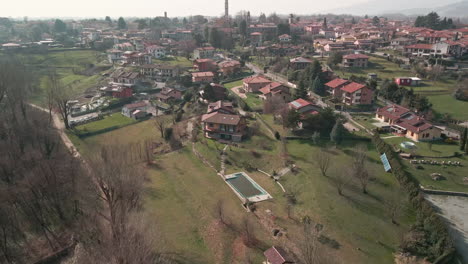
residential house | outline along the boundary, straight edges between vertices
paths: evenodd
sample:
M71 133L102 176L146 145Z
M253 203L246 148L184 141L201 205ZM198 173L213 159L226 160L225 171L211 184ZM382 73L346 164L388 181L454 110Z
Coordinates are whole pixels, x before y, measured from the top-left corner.
M152 57L158 59L162 58L166 56L166 51L164 47L156 45L146 46L146 52L150 54L151 54Z
M133 94L133 89L130 87L117 84L112 84L105 87L100 88L100 90L103 94L105 96L111 96L115 98L127 98L132 96Z
M252 33L257 32L262 34L264 40L274 40L277 36L277 27L278 26L273 23L265 23L261 24L255 24L251 25L247 28L247 32L250 36L251 34Z
M337 51L341 51L345 49L345 47L343 43L328 43L323 46L324 51L329 52Z
M208 113L203 115L201 119L204 133L205 137L214 139L219 140L223 140L236 142L240 142L246 134L247 128L245 118L233 113L231 113L225 109L230 107L218 107L214 106L215 109L208 109Z
M450 55L449 50L450 44L443 42L438 42L440 43L432 44L417 44L406 46L405 47L405 51L407 55L419 57L445 57Z
M422 117L413 112L406 108L398 105L393 104L380 108L376 112L376 119L389 124L391 132L398 135L406 137L415 141L427 141L439 139L441 136L442 130L436 127Z
M271 81L260 75L255 75L257 76L253 76L243 79L243 87L246 92L258 92L260 89L261 88L271 83Z
M355 105L368 105L372 104L373 98L373 91L365 85L353 82L352 82L348 84L341 88L343 94L342 95L343 103L350 106Z
M194 51L194 59L198 59L213 58L214 56L215 48L213 47L199 47L201 48L196 48Z
M325 83L325 87L326 87L328 93L332 95L334 98L341 99L343 93L341 89L346 85L350 83L350 81L348 80L337 78L327 83Z
M197 83L209 83L213 82L214 78L214 76L213 72L195 72L197 73L192 73L192 82Z
M303 116L310 114L315 114L319 113L320 109L320 107L308 101L301 98L298 99L293 101L288 104L289 109L290 109L294 110Z
M215 62L211 59L197 59L193 61L193 66L196 71L204 72L209 71L214 71L216 70L216 66Z
M250 39L251 45L255 47L259 47L262 46L263 40L263 33L259 32L254 32L250 34Z
M116 49L112 49L107 51L108 59L109 63L111 63L113 64L121 60L122 60L123 51Z
M273 246L264 252L264 257L265 255L266 259L263 263L264 264L291 264L295 263L293 259L287 254L283 248L275 246Z
M137 65L141 65L150 64L152 63L152 59L151 55L147 53L143 53L134 51L125 51L122 56L122 60L124 64Z
M304 27L306 34L313 35L318 35L321 29L322 29L322 25L320 24L312 24Z
M149 114L147 112L149 107L147 103L143 101L135 103L125 105L123 106L121 114L130 118L139 119L143 117L145 117Z
M416 77L399 77L395 79L395 83L398 85L403 86L419 86L421 83L421 79Z
M291 42L292 39L290 35L286 34L282 34L284 35L280 35L278 38L280 43L287 43Z
M415 44L415 40L408 38L403 37L399 37L399 38L392 39L390 45L394 50L404 50L404 47L407 46L414 44Z
M169 103L170 101L179 100L182 98L182 92L176 89L172 88L164 87L160 92L155 95L155 98L159 101L165 103Z
M136 72L126 71L122 69L117 69L119 70L114 71L110 76L111 83L118 84L124 86L132 87L133 86L137 84L141 79L140 73Z
M225 114L235 114L235 111L232 102L220 100L216 101L216 102L208 104L207 114L210 114L214 112L217 112Z
M135 51L135 48L133 44L129 42L124 42L126 43L115 44L113 47L113 49L116 49L124 51Z
M351 54L343 56L343 63L344 67L360 67L358 68L368 67L369 58L367 55L359 54Z
M285 103L290 101L291 95L289 91L289 87L277 82L272 82L261 88L259 90L262 94L263 95L259 96L265 100L271 100L275 102L281 102Z
M233 60L229 60L225 61L218 63L219 70L222 75L225 76L231 76L240 72L241 70L241 65L239 61Z
M297 57L290 60L290 65L293 70L301 70L306 68L310 65L312 64L312 60L305 58L301 57Z
M354 45L359 49L367 50L371 49L372 46L374 46L374 44L372 40L366 39L359 39L354 42Z

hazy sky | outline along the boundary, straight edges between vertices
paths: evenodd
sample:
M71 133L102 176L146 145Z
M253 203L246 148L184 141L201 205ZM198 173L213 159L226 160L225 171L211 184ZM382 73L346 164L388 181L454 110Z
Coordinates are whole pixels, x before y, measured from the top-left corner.
M163 15L164 11L168 11L168 16L186 16L199 14L217 16L224 13L224 0L110 0L2 0L0 7L0 16L7 17L92 17L102 17L108 15L112 17L121 16L132 16L151 17ZM300 14L310 14L367 1L368 0L347 0L335 1L313 0L230 0L230 14L234 14L242 10L249 10L254 16L262 12L268 14L274 12L282 14L287 14L291 13Z

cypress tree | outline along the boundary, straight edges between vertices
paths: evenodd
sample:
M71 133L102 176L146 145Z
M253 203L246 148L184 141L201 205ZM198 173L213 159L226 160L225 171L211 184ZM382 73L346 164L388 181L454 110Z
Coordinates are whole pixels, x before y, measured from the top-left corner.
M312 91L317 94L321 96L323 96L325 93L324 86L319 76L317 76L314 81L312 87Z
M465 145L468 145L466 141L467 141L467 128L464 128L462 135L460 137L460 150L465 150Z
M336 144L341 144L344 134L344 128L341 120L337 120L330 134L330 140Z

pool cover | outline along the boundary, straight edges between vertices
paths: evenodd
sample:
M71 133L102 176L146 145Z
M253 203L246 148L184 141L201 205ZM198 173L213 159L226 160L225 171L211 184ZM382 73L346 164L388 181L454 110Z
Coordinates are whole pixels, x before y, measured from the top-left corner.
M253 183L242 174L238 174L238 176L227 180L229 184L231 184L243 197L248 198L253 196L265 194L264 193L256 187Z

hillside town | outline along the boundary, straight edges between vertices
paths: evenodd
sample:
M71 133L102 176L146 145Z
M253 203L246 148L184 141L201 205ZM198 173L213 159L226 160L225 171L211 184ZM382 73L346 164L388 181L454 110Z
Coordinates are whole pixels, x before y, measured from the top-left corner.
M167 11L153 18L104 16L99 19L13 19L0 17L0 94L1 120L0 187L5 190L5 198L0 197L1 263L323 263L465 263L468 259L467 199L468 193L468 21L440 16L435 12L415 17L336 15L254 14L244 10L232 15L226 0L223 16L171 16Z

